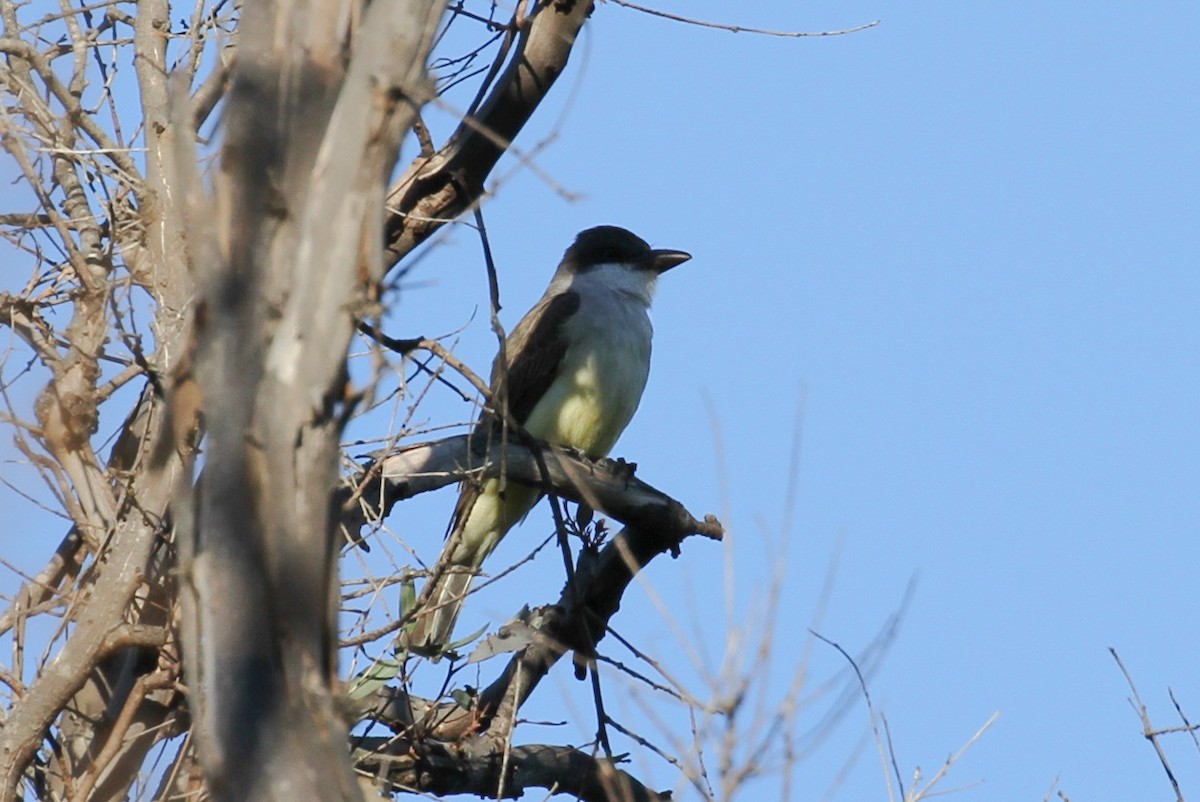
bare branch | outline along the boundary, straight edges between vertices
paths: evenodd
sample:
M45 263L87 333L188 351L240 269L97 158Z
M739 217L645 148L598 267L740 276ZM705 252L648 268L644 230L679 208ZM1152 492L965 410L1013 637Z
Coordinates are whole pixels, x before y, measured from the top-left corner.
M79 623L60 653L23 697L15 702L0 732L0 798L10 799L18 795L16 790L23 772L42 742L43 734L68 701L85 683L105 645L112 636L114 623L119 621L143 578L143 570L149 559L154 540L142 536L139 522L118 526L108 547L109 559L101 569L102 581L96 582L87 604L87 615L79 617Z
M382 781L385 786L440 795L471 794L486 798L517 798L531 788L546 788L552 793L569 794L584 802L658 802L672 798L670 791L654 792L626 772L616 768L614 761L593 756L579 750L561 746L529 745L513 747L505 762L496 754L479 748L478 742L448 747L432 742L414 745L404 740L366 738L355 754L359 768Z
M389 216L385 229L389 264L395 264L440 227L471 207L482 194L486 177L543 100L565 68L579 30L593 9L594 0L536 0L533 12L524 20L521 36L504 72L476 114L465 119L446 145L435 156L417 159L389 191L387 205Z
M817 37L839 36L858 32L875 27L880 24L878 20L845 29L825 31L781 31L742 26L733 24L717 23L691 18L640 5L626 0L607 0L620 6L651 15L694 26L728 31L734 33L745 33L786 38Z
M1145 704L1142 700L1131 675L1120 658L1115 648L1110 647L1109 650L1130 687L1133 697L1130 701L1143 726L1143 735L1152 745L1166 775L1175 793L1177 802L1185 802L1181 788L1159 739L1160 732L1153 727Z
M343 524L352 535L371 517L385 517L395 502L466 479L497 478L503 470L508 480L543 488L569 500L583 502L620 521L663 532L663 536L681 538L693 533L719 539L724 531L711 516L700 522L677 501L633 476L636 465L617 460L594 460L543 444L538 449L546 465L544 475L534 450L525 444L507 443L502 460L496 444L473 444L470 436L464 435L407 447L385 456L366 468L353 496L364 500L366 509L356 504L343 512Z

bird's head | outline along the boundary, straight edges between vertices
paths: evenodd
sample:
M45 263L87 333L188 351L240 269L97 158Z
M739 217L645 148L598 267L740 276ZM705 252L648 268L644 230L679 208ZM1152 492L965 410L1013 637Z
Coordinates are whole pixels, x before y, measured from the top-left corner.
M647 242L626 229L615 226L598 226L582 231L564 254L551 287L551 292L564 290L569 287L596 286L639 298L648 304L653 296L658 277L672 268L689 260L691 255L680 250L651 248Z
M628 265L632 269L649 272L657 276L690 259L690 253L672 249L652 249L647 242L631 232L621 227L605 225L587 229L579 233L564 255L562 264L576 273L582 273L599 265L608 264Z

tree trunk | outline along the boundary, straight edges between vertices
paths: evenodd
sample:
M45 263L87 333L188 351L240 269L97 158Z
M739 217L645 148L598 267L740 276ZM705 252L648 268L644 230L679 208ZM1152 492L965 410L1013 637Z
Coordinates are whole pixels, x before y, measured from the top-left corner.
M431 91L424 67L443 4L430 0L397 4L278 0L245 5L211 225L195 206L190 240L212 243L206 254L193 253L201 292L193 320L196 372L207 429L205 472L193 499L184 493L178 505L184 590L185 663L202 765L215 799L322 800L361 798L347 751L347 726L336 706L336 569L331 502L339 436L348 414L344 360L356 317L368 312L381 271L383 193L402 137Z

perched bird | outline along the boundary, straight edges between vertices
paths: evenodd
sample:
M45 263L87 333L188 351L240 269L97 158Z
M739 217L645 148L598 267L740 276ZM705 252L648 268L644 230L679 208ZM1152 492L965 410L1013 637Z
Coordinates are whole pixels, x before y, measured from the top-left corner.
M652 329L649 310L659 275L692 258L684 251L651 248L645 241L621 227L601 226L582 231L565 253L545 293L506 338L503 356L507 361L506 399L511 417L536 438L579 450L592 457L606 456L637 410L650 369ZM447 646L463 600L476 573L510 528L525 516L540 497L540 491L509 481L502 492L499 480L462 484L443 557L448 569L422 592L420 609L404 641L412 650L436 655ZM504 372L500 355L492 367L491 388L497 390ZM496 415L485 412L476 426L498 429L501 423Z

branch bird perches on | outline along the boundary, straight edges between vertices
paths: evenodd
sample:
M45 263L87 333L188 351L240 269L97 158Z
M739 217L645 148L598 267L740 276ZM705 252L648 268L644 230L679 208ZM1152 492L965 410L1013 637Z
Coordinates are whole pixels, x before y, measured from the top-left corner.
M512 657L497 679L481 691L472 710L418 698L387 687L358 702L353 716L385 722L397 733L397 737L360 739L355 754L358 767L392 783L434 793L494 793L500 783L514 793L525 787L559 787L590 801L617 798L656 800L669 796L653 792L606 760L558 747L531 745L511 747L509 769L519 766L523 784L519 787L500 769L508 723L557 661L571 650L589 654L604 634L635 574L664 552L678 555L682 542L693 534L720 540L724 529L712 515L698 521L681 503L633 476L635 465L613 460L592 460L543 443L507 443L503 461L492 443L474 441L465 435L398 449L366 465L354 487L346 487L341 524L353 537L360 527L386 514L397 501L463 480L466 476L493 478L500 475L585 504L627 525L602 548L585 548L577 559L574 582L566 584L557 602L537 609L532 617L539 622L529 642Z

